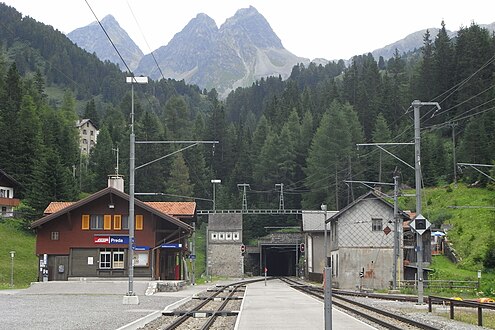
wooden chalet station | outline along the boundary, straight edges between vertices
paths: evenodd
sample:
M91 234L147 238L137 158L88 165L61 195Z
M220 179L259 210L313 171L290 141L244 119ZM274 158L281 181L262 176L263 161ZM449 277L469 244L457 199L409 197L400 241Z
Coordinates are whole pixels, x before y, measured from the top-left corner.
M40 280L62 280L92 278L116 278L129 276L128 252L129 248L129 195L123 192L123 179L119 176L111 176L108 187L76 202L51 202L46 209L44 217L31 223L37 234L36 249L40 266ZM159 280L181 280L185 278L184 263L188 253L187 240L192 233L191 223L195 218L196 202L145 202L135 199L135 222L133 263L135 277Z

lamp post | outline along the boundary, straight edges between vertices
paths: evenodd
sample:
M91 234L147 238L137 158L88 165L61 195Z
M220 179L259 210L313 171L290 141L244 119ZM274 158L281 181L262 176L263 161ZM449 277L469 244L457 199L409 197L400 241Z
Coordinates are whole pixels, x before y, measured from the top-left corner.
M145 84L149 82L147 77L133 77L126 77L126 82L131 84L131 122L130 145L130 158L129 165L130 169L129 198L129 216L128 220L129 226L128 260L129 275L128 286L128 291L124 299L124 304L139 304L139 300L133 290L134 264L134 229L135 225L134 212L135 169L135 145L134 122L134 84Z
M10 287L13 288L14 286L14 261L15 251L10 251L11 263L11 274Z
M221 180L219 179L212 179L211 182L213 185L213 211L217 210L216 209L216 205L215 192L216 192L215 190L215 186L216 184L220 184L221 182Z
M322 203L321 208L324 213L324 249L324 301L324 316L325 330L332 330L332 303L331 299L332 293L332 284L331 267L329 267L327 253L328 255L328 245L327 222L327 205Z

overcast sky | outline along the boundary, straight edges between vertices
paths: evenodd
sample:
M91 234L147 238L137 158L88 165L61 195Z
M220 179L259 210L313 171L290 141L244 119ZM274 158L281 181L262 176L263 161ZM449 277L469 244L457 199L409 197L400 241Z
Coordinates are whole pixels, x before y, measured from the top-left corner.
M87 3L91 6L98 19L102 19L109 14L113 15L122 27L146 54L168 43L175 34L183 29L187 23L199 13L204 13L214 19L219 27L239 9L254 6L267 20L284 45L286 49L298 56L309 58L348 59L354 55L366 53L385 46L403 38L409 34L425 28L438 27L444 19L448 30L458 30L460 26L468 26L473 22L480 24L489 24L495 21L495 0L417 0L413 1L371 0L340 1L320 0L285 1L269 0L73 0L0 0L13 7L22 13L66 33L94 22L95 18Z

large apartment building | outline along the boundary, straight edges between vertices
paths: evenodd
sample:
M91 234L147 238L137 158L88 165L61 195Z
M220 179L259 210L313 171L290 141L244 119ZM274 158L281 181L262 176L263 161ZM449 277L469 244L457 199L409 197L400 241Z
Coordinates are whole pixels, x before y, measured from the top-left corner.
M76 122L76 125L79 131L80 139L80 149L82 154L89 155L91 150L95 145L97 140L97 136L99 132L95 124L89 119L81 119Z

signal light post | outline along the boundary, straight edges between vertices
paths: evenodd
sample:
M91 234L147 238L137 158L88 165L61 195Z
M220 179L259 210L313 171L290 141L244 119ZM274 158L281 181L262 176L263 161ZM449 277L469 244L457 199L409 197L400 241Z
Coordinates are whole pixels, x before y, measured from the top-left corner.
M240 247L241 255L241 259L240 257L241 262L240 269L241 267L241 272L242 280L244 280L244 256L246 249L245 245L243 243Z

